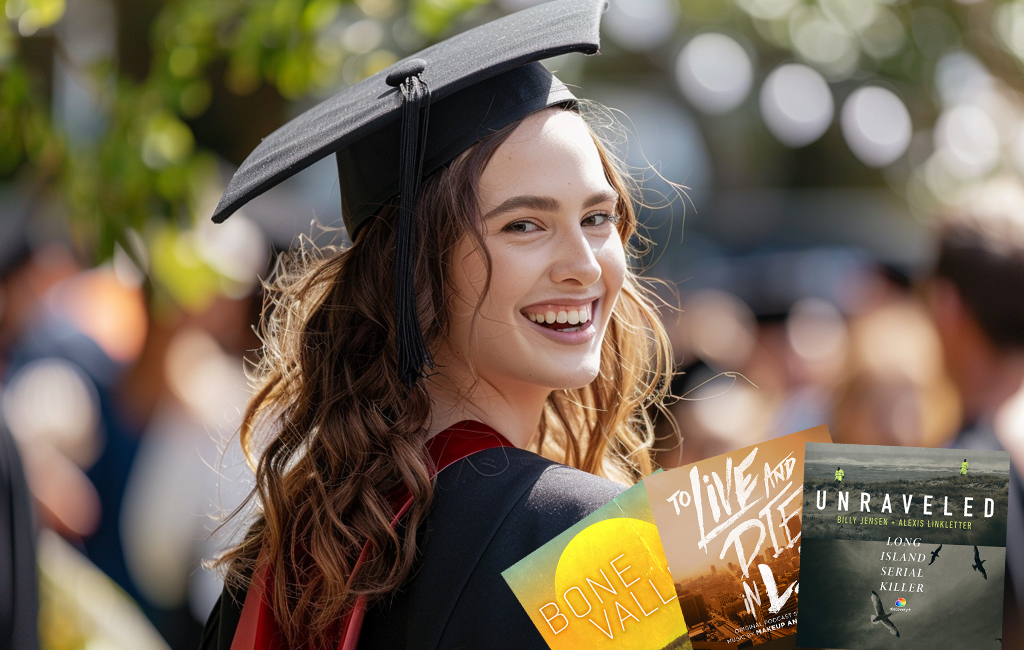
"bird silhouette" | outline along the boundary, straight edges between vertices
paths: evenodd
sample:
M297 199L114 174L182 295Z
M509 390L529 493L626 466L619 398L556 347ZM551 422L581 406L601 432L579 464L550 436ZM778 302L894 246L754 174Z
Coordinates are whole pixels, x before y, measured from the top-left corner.
M939 556L939 551L940 551L942 547L941 543L940 546L935 550L931 552L931 560L928 565L929 567Z
M889 620L891 615L885 613L880 599L876 592L872 591L871 599L874 613L871 617L872 624L881 623L893 635L899 639L900 635L894 624Z
M984 578L987 580L987 573L984 568L983 565L985 561L980 559L979 551L977 546L974 546L974 550L975 562L972 566L973 569L981 572Z

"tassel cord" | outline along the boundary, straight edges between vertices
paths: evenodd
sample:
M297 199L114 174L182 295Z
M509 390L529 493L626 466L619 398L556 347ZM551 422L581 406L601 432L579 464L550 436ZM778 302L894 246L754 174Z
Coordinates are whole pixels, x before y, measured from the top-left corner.
M427 125L429 115L430 87L416 75L410 75L400 86L403 98L401 133L401 148L399 166L400 190L399 209L396 226L395 259L396 342L399 376L406 385L411 386L423 375L423 366L434 367L433 361L427 348L418 317L414 283L415 262L418 255L416 248L416 218L415 210L425 157Z

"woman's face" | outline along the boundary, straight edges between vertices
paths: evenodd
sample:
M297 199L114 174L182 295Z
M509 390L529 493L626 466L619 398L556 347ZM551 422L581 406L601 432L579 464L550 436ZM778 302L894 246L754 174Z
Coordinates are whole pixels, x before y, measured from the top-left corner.
M626 274L625 254L616 224L618 195L607 180L597 148L585 123L576 113L549 108L526 118L496 151L480 177L480 211L485 244L491 257L491 283L475 319L474 312L486 285L486 262L474 239L466 235L455 248L452 280L455 290L448 352L475 367L476 376L504 392L526 384L552 389L578 388L589 384L599 373L601 343Z

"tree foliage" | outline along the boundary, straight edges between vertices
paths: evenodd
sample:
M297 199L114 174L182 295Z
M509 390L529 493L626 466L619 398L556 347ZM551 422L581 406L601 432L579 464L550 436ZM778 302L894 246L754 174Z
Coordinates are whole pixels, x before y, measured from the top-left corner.
M118 244L137 258L148 257L174 233L183 233L198 220L208 218L220 188L215 153L196 136L196 122L203 119L215 98L229 95L253 98L246 110L258 115L267 90L280 104L322 97L378 71L446 31L455 19L484 0L316 0L81 0L67 7L64 0L5 0L6 20L0 20L0 179L26 185L34 198L51 198L67 216L80 246L99 261L110 257ZM60 84L71 89L58 98Z

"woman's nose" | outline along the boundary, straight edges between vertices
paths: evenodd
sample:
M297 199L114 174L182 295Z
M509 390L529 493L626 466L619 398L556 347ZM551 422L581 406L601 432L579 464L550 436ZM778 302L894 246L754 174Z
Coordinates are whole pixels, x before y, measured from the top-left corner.
M552 281L558 283L568 282L575 283L585 287L593 285L601 278L602 270L598 256L599 251L594 249L594 244L586 236L581 228L574 228L564 233L555 243L550 272Z

